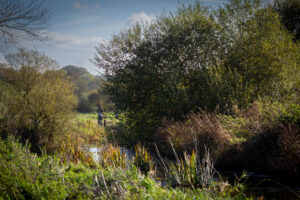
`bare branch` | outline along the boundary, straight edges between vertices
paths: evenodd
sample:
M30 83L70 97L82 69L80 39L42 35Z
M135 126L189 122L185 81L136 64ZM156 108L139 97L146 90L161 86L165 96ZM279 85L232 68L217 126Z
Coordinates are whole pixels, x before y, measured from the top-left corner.
M44 41L48 39L47 33L43 30L47 27L50 16L50 11L43 6L43 1L31 0L25 0L27 1L19 0L0 0L0 41L4 41L6 44L11 42L13 43L25 39Z

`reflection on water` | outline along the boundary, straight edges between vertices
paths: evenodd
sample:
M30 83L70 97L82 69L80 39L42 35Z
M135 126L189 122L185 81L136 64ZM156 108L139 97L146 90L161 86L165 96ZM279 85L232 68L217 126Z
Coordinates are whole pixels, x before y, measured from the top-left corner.
M97 161L99 161L99 151L100 153L103 149L104 151L104 148L94 147L88 147L88 151L91 153L92 153L93 158ZM120 147L120 149L121 153L125 153L126 155L126 157L129 161L132 160L135 155L135 154L134 150L132 150L125 148Z

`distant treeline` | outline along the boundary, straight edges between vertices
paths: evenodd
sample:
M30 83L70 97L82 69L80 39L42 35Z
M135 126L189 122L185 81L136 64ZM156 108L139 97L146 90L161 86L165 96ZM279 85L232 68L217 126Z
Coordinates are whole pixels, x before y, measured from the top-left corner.
M76 86L76 94L78 98L78 104L77 111L82 113L95 112L98 108L99 105L102 110L108 111L113 109L113 104L110 100L108 96L104 93L102 88L104 81L102 77L97 75L93 75L88 72L85 68L69 65L61 68L67 72L67 76Z

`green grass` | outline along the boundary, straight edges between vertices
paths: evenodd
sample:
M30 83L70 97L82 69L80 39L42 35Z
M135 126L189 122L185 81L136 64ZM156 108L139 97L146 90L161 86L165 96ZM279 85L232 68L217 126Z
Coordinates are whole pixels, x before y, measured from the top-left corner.
M76 164L68 163L61 163L57 158L47 155L38 156L30 152L28 145L24 146L19 143L13 138L9 138L6 140L0 139L0 199L247 199L241 189L239 188L224 184L220 188L220 184L215 187L198 189L162 187L160 182L157 182L154 177L142 175L136 167L132 165L125 169L117 167L100 168L98 167L91 168L81 163Z
M105 143L106 141L106 136L104 127L98 125L97 119L97 115L98 114L92 113L87 114L77 113L73 119L72 118L72 123L69 129L69 135L71 138L69 139L75 141L75 138L79 138L80 142L80 143L84 143L86 145L100 145Z

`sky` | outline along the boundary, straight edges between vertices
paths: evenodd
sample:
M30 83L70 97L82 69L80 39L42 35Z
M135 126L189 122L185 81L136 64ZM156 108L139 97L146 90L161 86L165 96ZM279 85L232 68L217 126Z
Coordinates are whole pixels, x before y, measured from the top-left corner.
M3 55L13 52L19 47L25 47L43 52L48 56L56 60L62 67L68 65L74 65L87 68L88 71L94 74L99 74L100 72L89 59L93 59L96 52L95 47L102 42L109 41L112 35L116 34L122 30L127 28L139 21L149 22L163 13L167 14L171 11L175 11L179 4L178 0L44 0L44 6L49 8L52 14L47 30L51 39L45 43L35 42L23 42L11 47L0 49L0 62L4 60ZM216 7L224 4L227 0L203 0L202 4ZM197 0L181 0L180 2L186 4L192 4Z

